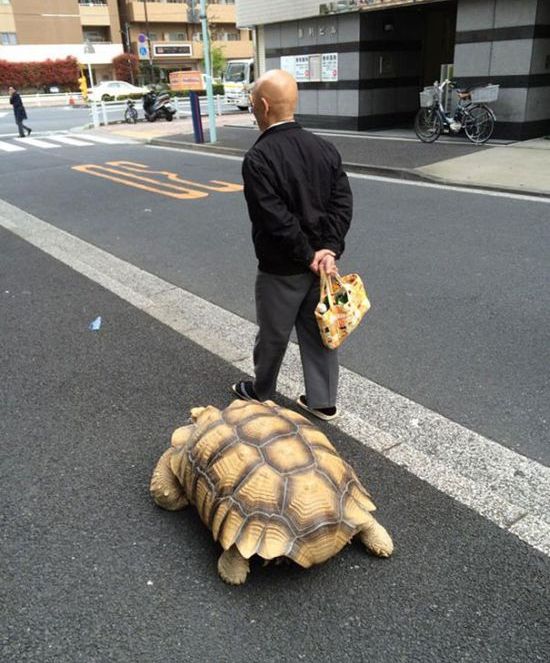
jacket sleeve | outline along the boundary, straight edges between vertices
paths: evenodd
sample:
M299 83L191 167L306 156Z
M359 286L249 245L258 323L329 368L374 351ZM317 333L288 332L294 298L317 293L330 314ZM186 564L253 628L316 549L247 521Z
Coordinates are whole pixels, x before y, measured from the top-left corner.
M345 247L345 237L349 229L353 212L353 197L349 183L348 177L343 169L340 155L337 153L337 161L334 180L332 186L330 199L326 214L324 218L323 239L323 247L331 249L336 253L336 257L339 258L343 252Z
M242 169L244 184L244 193L251 219L260 227L262 231L272 238L291 259L309 266L315 253L300 225L299 218L291 213L284 201L277 191L273 181L273 177L264 161L258 158L247 155L244 160Z

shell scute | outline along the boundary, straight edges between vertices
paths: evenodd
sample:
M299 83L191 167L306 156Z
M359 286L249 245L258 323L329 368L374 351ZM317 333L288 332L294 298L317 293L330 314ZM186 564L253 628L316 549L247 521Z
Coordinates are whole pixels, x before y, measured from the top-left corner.
M298 435L290 436L278 437L264 446L263 449L264 456L269 464L281 474L285 474L298 471L315 465L315 459L309 446Z
M305 532L320 524L328 522L335 522L339 517L340 504L336 492L323 476L313 470L308 470L297 475L289 477L286 498L285 513L298 532Z
M208 469L208 474L215 488L217 496L225 496L233 493L236 486L246 477L251 473L252 469L262 463L263 459L259 450L249 445L239 442L235 442L226 448L222 454L212 463Z
M280 513L282 508L284 495L284 479L271 467L267 463L260 466L246 478L235 492L234 497L239 503L245 513L262 512L268 516L273 513Z

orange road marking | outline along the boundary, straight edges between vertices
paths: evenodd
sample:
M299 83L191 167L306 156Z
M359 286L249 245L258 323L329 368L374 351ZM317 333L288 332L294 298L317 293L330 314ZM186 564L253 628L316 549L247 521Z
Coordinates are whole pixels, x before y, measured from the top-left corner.
M147 165L126 161L109 161L106 165L94 164L86 164L72 167L73 170L95 176L104 178L121 184L178 199L197 199L206 197L210 194L198 189L225 193L243 191L242 185L218 180L212 180L207 184L183 179L176 173L169 171L150 169ZM163 182L144 175L160 175L166 177L170 182Z
M181 179L178 174L169 171L148 169L148 166L132 162L122 161L115 161L111 162L106 162L110 165L121 167L133 172L141 172L149 174L158 174L166 176L169 180L217 192L238 192L243 190L244 186L224 181L210 180L209 184L205 184L190 180Z
M85 165L75 166L71 169L81 172L100 177L132 187L178 199L194 199L207 197L208 193L194 190L180 186L167 183L159 182L153 179L138 176L128 172L94 164L89 164ZM167 191L166 188L174 189L176 191Z

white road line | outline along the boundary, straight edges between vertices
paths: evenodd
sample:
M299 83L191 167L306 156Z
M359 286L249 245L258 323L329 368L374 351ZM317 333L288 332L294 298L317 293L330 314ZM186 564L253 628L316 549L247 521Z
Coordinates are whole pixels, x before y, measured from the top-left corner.
M91 146L92 143L81 140L76 139L65 135L52 135L48 136L48 140L53 140L65 144L73 146Z
M476 195L485 195L524 201L535 202L546 204L550 204L550 196L546 197L541 197L525 194L517 194L504 191L497 191L490 189L478 189L454 185L414 181L382 176L348 172L348 177L353 178L410 186L422 187L434 189L451 191ZM174 147L153 145L146 145L150 149L159 149L182 152L207 157L213 157L217 159L224 159L242 161L244 157L235 155L227 155L220 153L178 148Z
M26 138L16 138L15 140L20 142L26 145L30 145L36 147L44 149L54 149L62 147L59 145L44 141L37 138L32 138L28 137Z
M473 510L550 557L550 469L470 430L387 389L344 367L341 371L339 404L344 415L335 425L342 431ZM251 322L112 255L5 202L0 201L0 225L44 251L244 372L252 373L252 350L257 327ZM302 386L301 367L297 345L291 344L284 361L278 388L285 396L296 397Z
M128 144L132 139L120 139L102 136L99 136L95 134L83 134L75 133L70 135L78 139L82 139L103 144Z
M11 152L25 151L23 150L26 149L18 145L16 145L12 143L4 142L0 141L0 151Z

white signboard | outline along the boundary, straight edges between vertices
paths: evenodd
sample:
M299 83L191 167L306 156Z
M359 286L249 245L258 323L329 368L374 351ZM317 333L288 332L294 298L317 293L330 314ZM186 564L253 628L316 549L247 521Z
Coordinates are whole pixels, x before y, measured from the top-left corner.
M317 82L321 81L321 55L316 54L309 56L309 80Z
M284 56L280 58L280 68L294 76L297 82L333 82L338 81L338 53L326 53L324 54L318 54L295 56Z
M294 75L297 82L309 82L310 78L309 58L308 54L303 56L295 56L295 73Z
M295 56L284 56L280 58L280 68L285 71L289 73L294 77L295 75Z
M338 81L338 53L327 53L322 55L321 76L321 80L326 82L333 81Z

